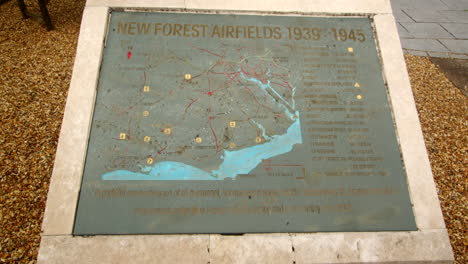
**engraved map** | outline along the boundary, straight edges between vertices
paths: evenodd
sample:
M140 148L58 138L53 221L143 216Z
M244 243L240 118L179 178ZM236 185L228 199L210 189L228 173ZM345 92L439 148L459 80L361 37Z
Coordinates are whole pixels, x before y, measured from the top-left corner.
M154 47L154 53L148 55L146 70L139 74L140 87L134 86L133 97L125 97L126 102L115 102L109 106L110 114L122 124L129 123L134 129L119 126L123 136L115 150L117 156L124 156L129 145L148 150L140 160L140 173L126 170L116 170L103 175L103 180L221 180L227 177L234 178L239 174L247 174L264 160L291 151L294 145L302 143L299 113L296 109L295 98L296 86L300 80L300 75L291 71L286 64L273 57L273 51L267 48L257 49L248 46L240 47L221 43L209 50L188 42L182 51ZM135 59L130 51L127 60Z

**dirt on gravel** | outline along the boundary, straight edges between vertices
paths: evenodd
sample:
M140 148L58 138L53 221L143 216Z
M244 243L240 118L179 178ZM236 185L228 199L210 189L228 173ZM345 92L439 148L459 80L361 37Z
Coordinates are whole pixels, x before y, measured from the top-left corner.
M438 66L439 68L446 76L457 88L461 90L464 95L468 97L468 60L464 59L439 58L434 58L430 57L431 62Z

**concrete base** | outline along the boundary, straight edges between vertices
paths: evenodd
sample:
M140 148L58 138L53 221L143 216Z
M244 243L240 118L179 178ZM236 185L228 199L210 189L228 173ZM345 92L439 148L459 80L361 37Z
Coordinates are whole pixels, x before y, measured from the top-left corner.
M43 224L42 240L37 263L298 263L388 263L392 262L413 263L453 263L453 256L442 216L407 73L396 26L388 0L337 0L333 1L323 0L315 1L293 0L251 1L179 0L161 1L139 0L135 1L117 0L89 0L84 11L75 64L62 126ZM384 232L289 234L252 234L241 236L203 235L153 235L73 237L72 232L92 115L109 11L114 7L133 8L138 7L145 10L177 9L170 11L221 10L235 10L253 13L283 12L288 15L370 15L374 17L378 45L395 118L396 126L408 178L409 189L418 230L414 232ZM236 13L236 11L218 11L228 13Z
M40 255L37 262L50 264L73 263L223 263L332 263L392 263L396 262L409 263L452 263L451 249L445 230L433 230L424 232L391 232L369 233L327 233L305 234L251 234L240 236L202 235L114 236L77 237L65 236L43 236Z

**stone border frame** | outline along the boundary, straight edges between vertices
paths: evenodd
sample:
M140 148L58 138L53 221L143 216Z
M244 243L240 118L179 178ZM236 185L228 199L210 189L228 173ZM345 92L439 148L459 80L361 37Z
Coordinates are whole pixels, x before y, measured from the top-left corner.
M454 259L442 215L406 68L395 22L389 0L318 0L314 1L298 0L257 0L166 0L88 0L84 11L73 72L54 165L43 223L38 263L246 263L347 263L366 262L387 263L396 262L427 263L452 263ZM110 10L114 8L151 11L195 12L290 15L353 16L373 16L376 40L396 124L398 137L408 179L409 191L418 231L404 232L350 232L247 234L242 236L204 235L125 235L74 237L72 233L91 123L102 56Z

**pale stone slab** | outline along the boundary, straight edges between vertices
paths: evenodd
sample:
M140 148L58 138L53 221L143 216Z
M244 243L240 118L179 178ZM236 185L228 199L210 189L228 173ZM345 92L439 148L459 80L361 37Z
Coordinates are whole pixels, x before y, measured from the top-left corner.
M403 48L408 49L424 51L445 52L449 52L449 50L438 41L434 39L402 39L402 42Z
M404 50L404 52L412 55L419 56L426 56L428 55L427 52L423 51L408 50Z
M64 235L71 234L73 225L87 146L87 140L93 111L95 96L95 91L97 83L108 14L108 7L91 7L84 10L82 22L74 67L58 144L55 161L48 194L47 203L42 226L43 235Z
M449 8L448 6L444 4L441 0L392 0L391 2L393 7L395 10L400 9L414 9L423 8L427 10L448 10Z
M247 264L254 263L293 263L294 259L292 247L292 242L291 237L287 234L248 234L241 236L210 235L210 263L222 264L235 263L243 263Z
M455 10L468 10L468 0L442 0L450 9Z
M453 259L447 233L443 230L428 230L423 232L384 232L362 233L325 233L303 234L253 234L241 236L201 235L113 236L80 237L64 236L49 236L43 237L38 260L38 264L72 263L100 263L104 264L137 263L222 263L325 263L355 263L359 262L370 263L409 262L451 263Z
M468 39L468 24L456 23L441 23L442 28L443 27L449 32L457 38L462 39Z
M413 35L408 32L400 23L397 23L397 27L400 38L413 38Z
M313 1L301 0L261 0L257 1L247 0L238 0L234 1L230 0L186 0L186 7L189 9L213 9L236 10L249 10L272 11L291 11L302 12L325 13L391 13L391 6L389 0L357 0L350 2L347 0L336 0L332 1L326 0L317 0Z
M464 39L466 40L439 40L451 51L457 53L468 53L468 39Z
M406 71L406 67L394 19L392 15L376 15L375 21L377 36L383 63L383 69L387 82L397 128L397 133L401 147L404 162L406 169L410 194L417 225L420 230L435 229L445 229L445 224L443 218L429 161L425 146L424 140L416 109L413 95L410 84L409 78Z
M38 257L38 264L60 264L89 263L112 264L145 263L160 263L169 264L194 263L205 264L209 262L209 235L166 235L152 236L141 235L137 236L106 236L84 237L60 236L47 236L43 237L41 242L40 253Z
M448 11L444 10L439 12L445 16L451 21L457 23L468 23L468 11Z
M428 52L428 56L431 57L447 58L450 58L450 53L442 53L432 52Z
M436 23L401 23L401 24L409 33L410 34L416 38L430 38L428 39L448 38L446 39L454 38L451 34L438 24Z
M415 9L406 9L405 12L407 14L414 20L417 22L422 22L426 23L433 22L450 22L450 20L436 11L436 10Z
M134 1L124 0L87 0L86 6L92 6L115 7L130 7L153 8L185 8L185 0L138 0Z
M293 234L292 239L295 252L295 256L296 264L331 263L394 263L398 262L403 263L417 262L424 263L449 263L454 259L452 254L448 236L445 230L429 230L422 232L384 232L362 233L344 233L314 234Z
M413 20L405 13L400 10L398 11L394 11L393 14L397 22L414 22L414 20Z
M205 9L210 10L214 9L231 10L246 10L269 11L313 12L318 13L330 12L339 13L391 13L391 6L389 0L356 0L351 4L346 0L337 0L333 1L323 0L312 1L302 0L262 0L258 1L242 0L235 1L223 0L172 0L168 1L158 0L154 1L150 0L138 0L134 1L124 0L88 0L86 6L130 7L147 8L177 8L200 9Z

